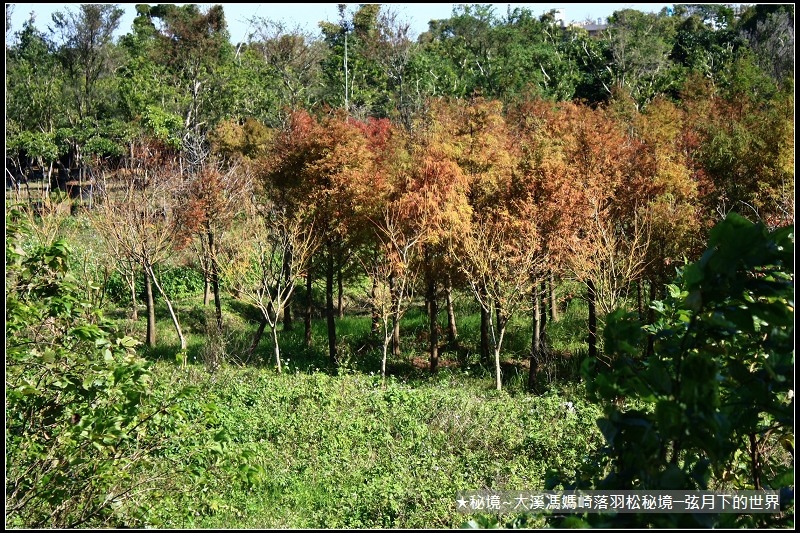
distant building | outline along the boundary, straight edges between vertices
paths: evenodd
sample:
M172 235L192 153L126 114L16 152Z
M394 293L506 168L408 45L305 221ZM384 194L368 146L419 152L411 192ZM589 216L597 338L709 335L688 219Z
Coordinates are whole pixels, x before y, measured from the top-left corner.
M596 22L586 22L574 24L571 26L580 27L586 30L591 37L597 36L609 26L601 21L603 20L598 18Z
M562 28L572 27L573 28L581 28L587 31L590 37L599 36L601 32L607 28L608 26L601 17L593 21L589 20L581 22L572 22L568 24L566 20L566 10L563 8L556 8L550 11L553 17L553 23Z

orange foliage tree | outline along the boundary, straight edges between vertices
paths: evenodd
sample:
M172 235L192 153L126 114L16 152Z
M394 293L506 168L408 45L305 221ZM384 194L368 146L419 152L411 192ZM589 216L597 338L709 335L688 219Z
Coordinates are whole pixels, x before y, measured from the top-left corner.
M492 209L475 213L471 220L469 231L461 236L450 248L457 263L464 273L477 300L488 319L488 327L494 360L496 390L502 389L501 352L504 338L509 321L514 315L530 308L530 294L536 279L530 274L536 270L541 259L535 227L527 220L508 211L506 205L499 205ZM496 323L491 317L496 313Z
M396 199L399 209L409 219L417 220L423 229L421 261L421 271L429 320L429 351L431 372L437 372L439 360L439 341L437 287L440 281L440 275L452 267L447 258L447 238L452 232L458 233L465 228L471 212L468 200L469 182L459 162L461 148L454 133L457 118L453 113L453 103L444 101L432 101L426 113L419 118L410 135L409 141L410 165L398 184L401 193Z
M732 210L750 219L757 219L774 228L793 223L794 217L794 92L778 92L766 99L759 90L735 86L726 94L720 94L707 85L697 84L684 95L683 104L687 111L687 129L696 144L690 155L691 159L713 186L706 189L700 199L709 226L725 217Z
M339 112L325 116L318 120L303 110L289 115L286 126L277 135L269 155L264 158L261 184L274 201L289 211L300 210L312 213L322 245L315 256L322 262L326 289L326 309L329 359L334 366L338 364L333 292L334 278L339 261L352 238L357 234L351 221L356 220L357 199L368 193L370 178L374 176L373 161L366 139L361 130ZM307 332L310 333L310 316L306 315Z
M638 207L640 220L644 220L650 230L650 237L646 252L646 267L642 276L650 282L650 301L658 297L657 289L664 286L675 275L675 269L682 261L700 251L702 226L698 198L702 183L692 171L689 153L685 146L686 113L664 97L657 97L640 113L636 114L630 122L636 147L634 159L634 171L640 184ZM642 291L639 291L639 313L643 314Z
M586 285L589 308L589 351L592 358L596 356L597 315L596 306L599 290L601 299L620 294L620 287L627 286L634 280L640 269L636 264L616 271L618 279L608 280L609 261L625 257L630 260L641 256L635 252L642 246L632 239L636 209L642 189L632 162L636 147L620 122L605 109L593 109L582 104L565 102L554 104L539 100L522 101L510 114L522 153L516 187L530 198L536 207L531 212L538 222L546 269L555 269L565 274L570 273ZM532 356L541 351L534 340ZM534 381L532 360L530 384Z
M220 163L208 160L199 170L181 183L181 192L175 209L179 224L178 246L182 247L190 244L194 246L203 269L205 281L204 304L208 303L208 289L210 284L214 297L217 327L221 330L223 326L220 290L220 270L218 252L220 243L238 215L246 215L252 195L252 179L248 167L245 163L224 166Z

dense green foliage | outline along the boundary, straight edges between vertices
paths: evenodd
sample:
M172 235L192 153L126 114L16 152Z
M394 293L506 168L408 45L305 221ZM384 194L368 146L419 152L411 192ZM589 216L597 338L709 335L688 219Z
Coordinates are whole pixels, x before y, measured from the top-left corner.
M147 362L135 355L137 340L114 334L113 325L81 298L76 279L66 270L70 251L67 243L60 239L48 247L24 250L23 229L15 218L20 214L13 211L7 215L6 277L6 492L8 505L6 515L10 525L73 527L101 522L113 506L126 498L131 489L132 471L139 466L140 447L147 448L147 441L139 442L147 428L148 416L141 408L150 384Z
M540 397L517 397L488 390L460 372L442 373L436 380L410 381L392 378L383 386L380 377L358 373L336 376L320 371L298 371L290 360L282 375L260 369L222 368L211 382L201 387L204 399L226 407L218 411L218 428L230 436L230 448L249 452L252 464L267 473L246 490L221 482L208 489L199 500L194 494L178 495L161 494L155 509L166 527L240 527L305 528L458 527L463 516L455 512L455 491L477 486L518 488L540 486L546 469L556 463L568 468L576 466L600 436L592 424L600 410L575 397L575 412L567 411L562 397L555 393ZM166 374L177 372L174 368L159 367Z
M794 282L793 277L794 239L793 226L772 231L733 214L712 229L707 250L699 260L684 267L675 282L668 286L668 298L651 303L657 319L644 327L633 315L620 310L610 316L605 330L607 360L587 360L585 371L590 398L606 407L599 425L607 444L579 470L576 482L567 484L571 488L614 489L769 489L781 491L784 515L714 516L696 514L588 515L588 523L597 526L707 527L711 525L749 527L791 525L793 470ZM630 398L638 402L636 408L626 405ZM648 334L653 341L652 351L648 350Z
M491 5L460 4L416 39L388 5L363 4L320 26L318 36L258 18L246 43L230 43L223 5L138 4L131 31L116 40L121 11L111 4L81 4L56 15L45 33L31 21L6 35L6 198L15 205L6 209L6 527L454 527L465 521L455 510L456 490L538 490L548 485L599 488L793 488L793 440L794 6L681 4L654 14L620 9L598 33L517 7L500 16ZM570 523L537 515L475 516L471 526L619 525L630 526L786 526L793 517L779 516L637 515L575 517Z
M89 301L69 267L72 251L62 238L47 246L31 246L25 235L29 230L17 210L7 213L6 278L6 526L11 527L92 527L112 525L153 524L150 505L141 496L156 489L202 490L209 477L218 480L232 477L249 482L258 470L247 465L247 453L227 454L222 447L229 439L208 421L208 412L219 409L211 402L198 402L197 387L153 378L150 362L136 355L137 340L119 333L117 326Z
M183 299L192 297L202 293L204 286L203 274L195 268L188 266L170 266L158 268L156 272L164 290L171 299ZM110 274L105 284L106 295L116 303L122 306L131 305L131 290L117 270ZM136 296L140 301L145 297L144 286L144 276L139 272L135 279Z

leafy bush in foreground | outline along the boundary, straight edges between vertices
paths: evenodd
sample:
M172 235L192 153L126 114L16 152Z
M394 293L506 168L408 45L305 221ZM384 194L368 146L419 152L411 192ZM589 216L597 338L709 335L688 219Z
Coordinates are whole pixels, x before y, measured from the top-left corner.
M763 224L754 224L733 213L711 231L708 249L698 261L686 266L669 288L669 297L651 304L658 316L655 322L643 327L633 315L615 311L605 328L606 349L612 360L610 367L599 361L587 361L588 390L596 402L605 405L605 417L598 422L607 443L579 473L577 481L565 488L602 489L781 490L783 513L772 515L646 514L586 515L584 520L594 526L617 527L793 526L793 493L793 377L794 355L793 328L793 225L769 232ZM622 400L634 398L643 404L641 408L621 408ZM643 358L648 333L654 339L653 349ZM571 517L574 526L581 521Z
M13 210L7 216L6 293L6 527L45 527L58 528L124 524L129 520L120 512L127 501L136 499L164 478L165 467L156 468L156 459L175 432L186 428L174 406L192 390L174 391L161 403L148 401L153 387L148 362L135 355L136 340L116 334L112 324L84 298L85 292L68 268L71 250L63 239L25 251L23 244L27 229ZM161 431L169 420L173 420L172 431Z

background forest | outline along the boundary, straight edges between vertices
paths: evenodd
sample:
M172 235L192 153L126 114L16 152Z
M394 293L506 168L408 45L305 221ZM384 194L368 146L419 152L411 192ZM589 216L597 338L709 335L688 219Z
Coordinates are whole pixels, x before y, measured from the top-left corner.
M457 527L469 518L456 512L456 491L560 488L780 490L783 508L772 515L475 515L472 526L793 527L794 4L678 4L659 13L618 10L597 33L519 7L500 16L488 5L459 5L415 40L390 5L362 4L312 35L257 17L248 42L230 43L223 5L138 4L132 29L115 39L122 11L114 4L79 4L42 25L10 29L6 6L6 527Z

